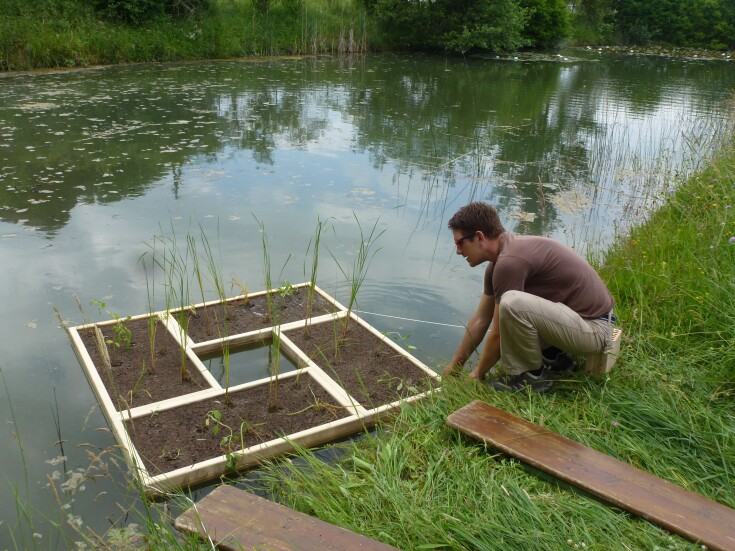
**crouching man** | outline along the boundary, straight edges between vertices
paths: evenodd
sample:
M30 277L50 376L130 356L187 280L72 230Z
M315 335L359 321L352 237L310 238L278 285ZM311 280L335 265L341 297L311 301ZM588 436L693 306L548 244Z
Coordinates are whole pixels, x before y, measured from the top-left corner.
M552 387L552 372L573 371L577 367L573 357L600 353L610 345L615 318L612 312L614 301L609 291L595 270L571 248L549 238L534 236L521 236L506 232L494 207L483 203L473 202L459 209L447 223L453 234L457 254L463 256L472 268L489 261L484 277L484 292L477 308L469 321L463 338L451 361L444 371L445 376L455 374L485 338L485 342L479 360L469 376L481 380L502 357L502 368L490 383L496 390L505 391L531 390L544 393Z

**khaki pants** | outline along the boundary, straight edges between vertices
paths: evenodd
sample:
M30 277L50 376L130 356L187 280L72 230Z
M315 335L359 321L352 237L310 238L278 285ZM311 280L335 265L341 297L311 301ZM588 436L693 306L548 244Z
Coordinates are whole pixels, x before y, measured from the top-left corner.
M493 322L500 322L500 345L503 370L510 375L517 375L529 370L534 370L542 366L542 350L552 345L565 351L574 356L583 356L601 353L611 346L613 326L608 320L587 320L568 307L560 303L555 303L531 294L519 291L509 291L503 294L499 306L499 319Z

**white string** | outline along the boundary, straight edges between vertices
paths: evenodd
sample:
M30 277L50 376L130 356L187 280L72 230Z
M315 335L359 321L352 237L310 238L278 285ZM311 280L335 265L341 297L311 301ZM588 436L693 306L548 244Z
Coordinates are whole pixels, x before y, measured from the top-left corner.
M421 323L437 325L448 327L463 328L465 326L428 321L414 319L395 316L364 311L356 310L356 312L362 314L366 314L396 319Z

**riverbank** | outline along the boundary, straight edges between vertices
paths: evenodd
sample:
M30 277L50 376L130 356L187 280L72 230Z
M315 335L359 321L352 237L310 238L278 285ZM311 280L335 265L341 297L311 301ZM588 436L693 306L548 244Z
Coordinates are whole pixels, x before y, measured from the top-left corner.
M557 382L555 390L547 395L505 395L463 379L445 381L444 391L416 405L407 406L380 437L362 439L359 444L348 445L344 460L332 468L305 453L310 468L295 468L289 463L269 466L271 489L289 506L404 549L597 548L658 549L693 549L698 547L639 518L632 517L544 477L532 469L463 438L444 424L447 414L475 399L483 400L716 501L735 508L735 417L731 406L735 388L735 338L731 329L735 324L735 143L731 143L703 170L667 196L663 206L608 251L601 272L617 299L616 311L625 333L621 359L609 376L597 380L578 373Z
M145 19L139 26L100 18L87 4L74 2L58 5L49 1L45 9L29 6L19 13L7 7L0 9L0 72L55 68L85 67L129 63L229 59L258 56L363 53L369 51L389 50L402 44L400 37L386 35L374 13L368 13L362 3L351 0L317 0L308 2L269 2L267 10L258 9L255 2L232 2L212 1L207 9L193 17ZM732 51L672 47L598 46L598 37L593 41L595 49L640 55L654 55L690 59L732 59ZM578 25L574 35L556 41L568 47L589 43L589 29ZM532 40L520 43L534 44Z
M255 10L250 2L214 2L210 11L196 18L174 19L160 19L133 26L99 20L90 13L80 12L66 19L35 17L0 17L0 71L13 71L49 68L77 67L144 62L162 62L280 55L363 52L367 49L368 21L363 10L348 0L320 1L303 3L303 9L294 11L285 3L274 4L265 14Z

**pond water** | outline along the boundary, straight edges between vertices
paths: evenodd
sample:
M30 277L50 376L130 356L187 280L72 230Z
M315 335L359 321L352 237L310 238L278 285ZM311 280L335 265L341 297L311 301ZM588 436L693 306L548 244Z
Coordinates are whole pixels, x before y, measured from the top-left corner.
M585 254L597 254L675 184L674 177L694 170L729 124L727 101L735 84L732 63L609 55L590 50L562 55L530 59L453 59L399 56L336 59L328 57L145 65L0 75L0 247L2 303L0 361L2 371L0 483L0 543L5 547L50 546L55 537L44 518L69 518L99 532L126 520L120 508L137 502L125 483L124 466L111 462L114 441L53 308L71 326L109 316L90 301L103 301L108 311L125 316L148 311L150 274L139 260L162 236L185 244L188 236L207 235L231 296L241 291L228 283L235 278L253 292L264 288L261 222L265 230L274 283L305 281L310 270L309 244L319 219L325 221L317 283L344 302L349 291L342 270L350 273L362 232L380 234L370 250L376 252L358 297L358 309L376 328L413 347L416 357L437 369L450 357L481 292L482 269L471 270L456 254L445 223L455 210L472 199L495 203L509 231L555 236ZM29 497L33 513L15 529L16 505ZM165 306L160 277L153 286L155 308ZM48 481L52 478L64 505L61 511ZM207 300L216 297L210 281Z

